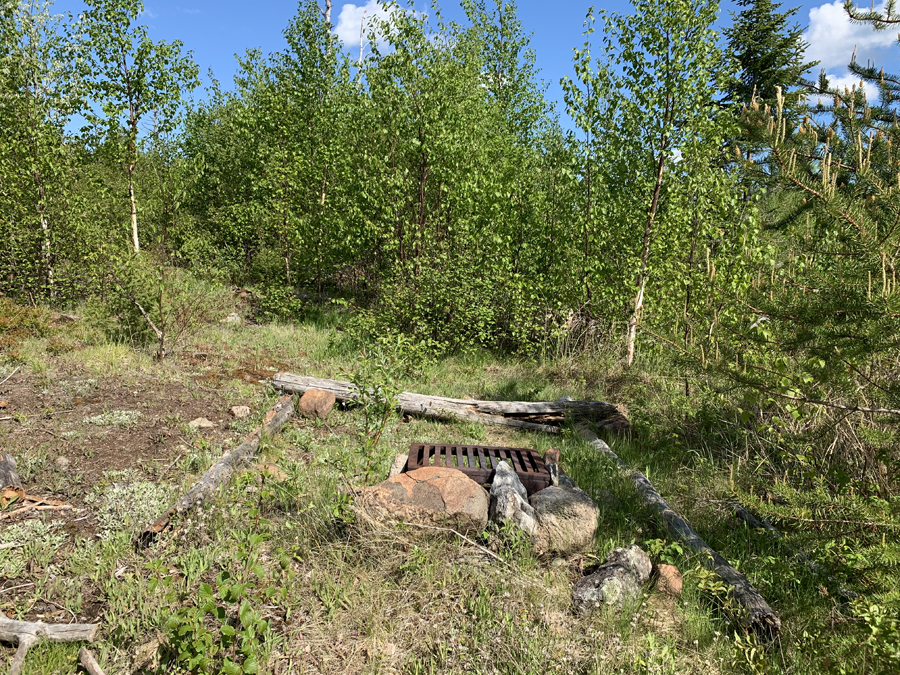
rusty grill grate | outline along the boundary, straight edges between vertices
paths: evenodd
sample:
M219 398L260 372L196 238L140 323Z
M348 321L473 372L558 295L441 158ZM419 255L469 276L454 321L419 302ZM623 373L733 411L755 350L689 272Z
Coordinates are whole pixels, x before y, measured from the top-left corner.
M412 443L405 471L410 471L425 467L446 467L458 469L477 482L482 484L491 482L497 465L501 460L505 460L514 470L530 495L541 490L550 485L551 478L542 458L535 450L523 448Z

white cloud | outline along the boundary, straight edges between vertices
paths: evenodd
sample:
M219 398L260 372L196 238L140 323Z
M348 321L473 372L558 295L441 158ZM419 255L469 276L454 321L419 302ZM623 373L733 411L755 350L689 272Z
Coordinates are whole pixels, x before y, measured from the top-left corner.
M855 86L858 90L861 86L866 92L867 97L872 93L863 82L860 81L859 77L851 74L843 75L837 75L827 74L829 85L832 88L836 88L843 92L845 88L852 90ZM877 87L874 94L877 98Z
M392 13L398 9L394 5L388 10L376 0L368 0L365 5L359 6L349 3L343 5L334 32L346 47L360 46L361 29L363 20L365 21L365 30L369 31L375 21L388 19Z
M851 24L843 7L843 0L836 0L832 3L811 8L809 12L809 26L803 38L810 44L806 54L807 59L821 61L820 66L828 70L836 67L845 66L850 62L854 49L857 48L857 61L864 64L879 51L896 43L898 34L893 30L876 31L870 25L860 24ZM883 11L884 7L882 3L879 8Z
M149 10L145 8L138 13L138 18L146 17L150 19L155 19L158 15Z

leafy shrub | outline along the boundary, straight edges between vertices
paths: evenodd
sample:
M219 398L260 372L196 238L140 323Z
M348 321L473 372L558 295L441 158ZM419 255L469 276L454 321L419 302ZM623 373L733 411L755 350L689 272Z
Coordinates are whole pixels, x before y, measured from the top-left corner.
M198 278L183 270L158 263L148 256L136 256L110 273L109 284L106 293L89 303L88 313L92 321L103 328L109 338L142 346L155 343L157 357L161 358L176 347L182 338L199 327L220 318L232 308L232 300L226 289L214 283Z

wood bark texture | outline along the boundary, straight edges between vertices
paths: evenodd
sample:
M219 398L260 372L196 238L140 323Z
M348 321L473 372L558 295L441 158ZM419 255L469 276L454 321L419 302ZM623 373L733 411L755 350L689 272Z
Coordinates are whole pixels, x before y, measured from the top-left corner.
M582 419L589 419L601 427L613 427L619 429L627 426L627 421L614 405L597 401L565 401L543 402L485 401L470 399L458 399L403 392L398 397L398 409L403 413L440 419L470 421L488 425L499 425L558 434L560 424L564 421L567 415ZM356 400L357 393L352 383L348 382L297 375L283 372L273 376L273 386L281 391L301 394L310 389L320 389L333 393L338 401Z
M154 540L156 536L168 527L171 517L177 513L183 513L195 507L216 493L230 478L241 465L253 459L258 451L261 439L273 435L284 425L294 412L292 395L285 395L266 413L263 424L245 437L242 443L235 448L223 454L180 499L151 525L138 535L135 544L139 549L145 547Z
M0 452L0 489L7 487L22 488L21 482L16 472L16 463L14 458L6 452Z
M91 652L87 648L83 647L79 650L79 662L90 675L105 675L104 671L101 668Z
M723 557L709 546L697 533L666 501L642 473L631 468L615 454L603 440L599 439L591 429L581 424L578 432L594 449L614 461L623 473L631 479L643 503L659 517L671 535L684 543L698 555L704 566L717 574L731 588L733 600L740 606L740 611L733 613L737 621L747 629L766 639L775 639L782 628L779 616L767 603L754 586Z
M41 640L46 640L52 642L67 642L86 641L91 642L96 638L99 628L99 624L46 624L42 622L28 622L13 620L0 613L0 641L17 643L18 648L10 666L9 675L21 675L26 655L31 646Z

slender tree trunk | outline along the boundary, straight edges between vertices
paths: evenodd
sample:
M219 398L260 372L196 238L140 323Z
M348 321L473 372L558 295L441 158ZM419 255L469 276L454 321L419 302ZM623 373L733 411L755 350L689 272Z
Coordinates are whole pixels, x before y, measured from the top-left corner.
M37 210L42 231L42 258L47 276L47 287L50 300L54 299L53 268L51 258L51 246L49 226L46 216L46 192L42 173L38 168L41 154L39 137L38 102L39 88L36 71L32 71L33 88L31 117L32 149L34 167L33 174L33 179L38 192L38 199Z
M131 213L131 225L134 250L137 254L140 250L137 221L137 211L133 180L134 163L129 163L127 172L128 180L128 185Z
M649 252L652 241L653 228L659 205L659 200L665 167L665 152L667 148L667 137L663 135L659 156L657 164L657 175L652 199L645 226L642 245L641 264L637 284L637 292L633 312L628 324L626 365L630 367L633 363L635 351L635 343L637 327L640 321L644 305L645 290L646 286Z
M636 333L643 313L648 267L649 253L653 235L653 228L658 211L660 196L669 144L669 130L673 122L674 106L671 95L667 93L663 116L662 130L660 135L655 184L652 198L645 225L642 246L640 269L636 285L637 289L632 315L629 321L626 343L626 367L630 367L634 362ZM667 67L671 68L670 53L667 57Z

